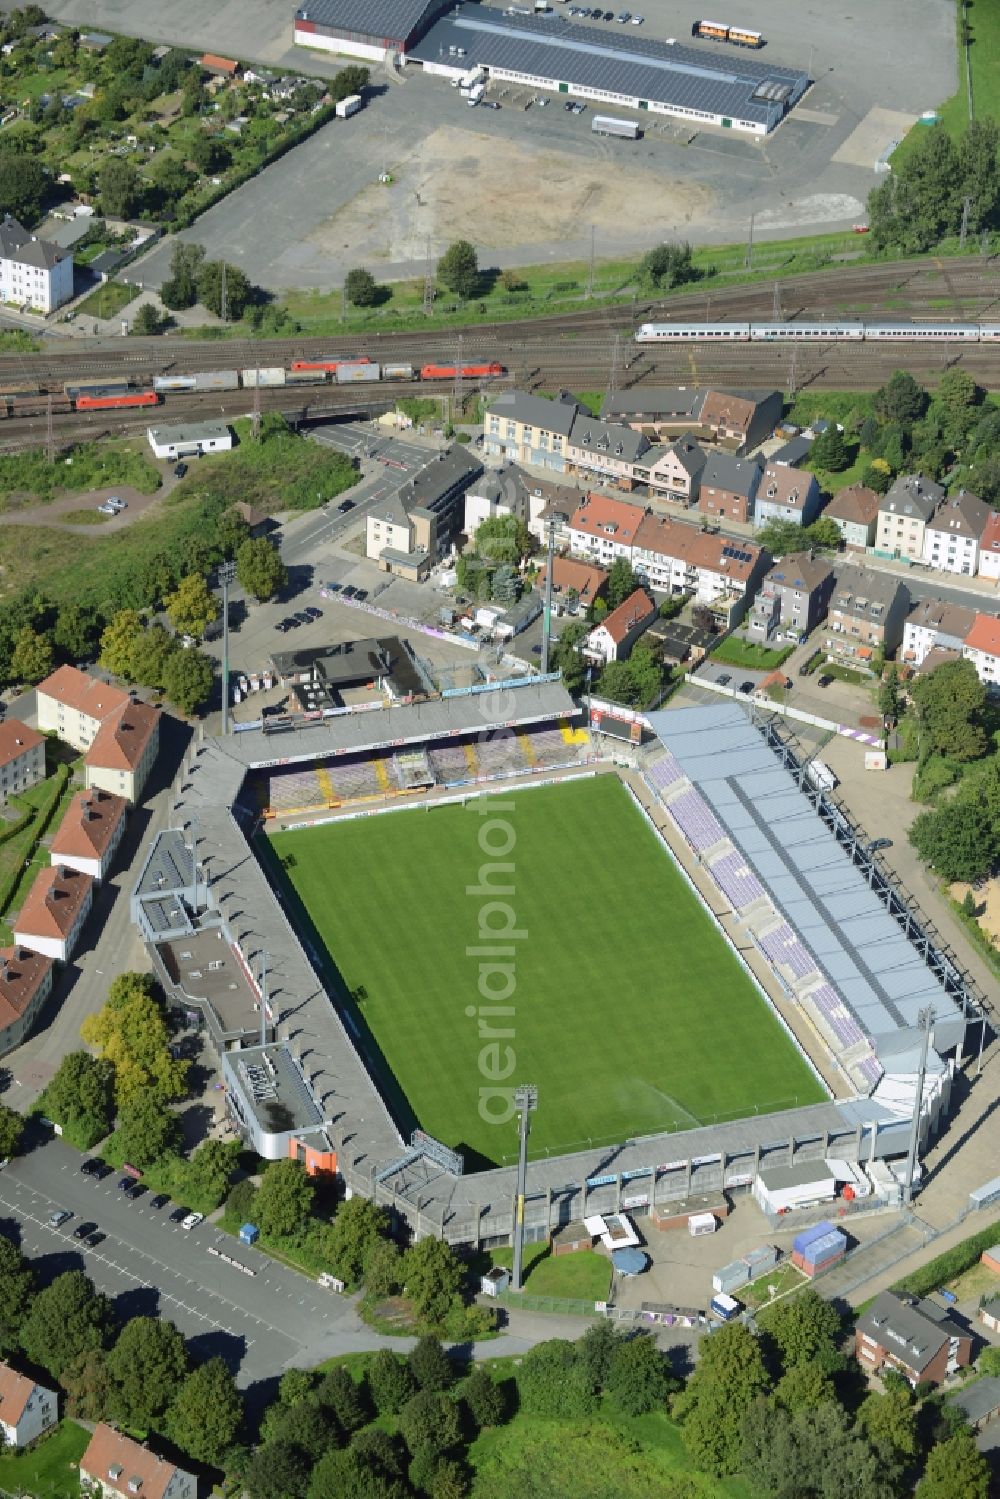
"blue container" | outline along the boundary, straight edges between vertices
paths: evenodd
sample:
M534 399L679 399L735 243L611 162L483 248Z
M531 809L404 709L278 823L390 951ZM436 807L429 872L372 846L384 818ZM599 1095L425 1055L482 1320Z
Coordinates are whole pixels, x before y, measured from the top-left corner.
M815 1240L822 1238L835 1231L833 1223L824 1221L801 1231L795 1238L792 1247L793 1251L805 1257L814 1258L810 1255L806 1256L807 1247Z
M843 1233L832 1228L827 1233L810 1241L806 1250L800 1252L804 1261L809 1268L814 1268L838 1257L846 1251L846 1239Z
M255 1225L249 1222L242 1225L239 1232L239 1238L241 1243L248 1245L254 1244L259 1237L259 1228Z

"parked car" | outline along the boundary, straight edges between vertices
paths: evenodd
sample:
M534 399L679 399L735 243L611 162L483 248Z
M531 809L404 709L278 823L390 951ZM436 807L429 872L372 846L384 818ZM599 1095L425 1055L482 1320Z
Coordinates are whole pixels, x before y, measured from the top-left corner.
M348 585L342 589L342 596L345 598L353 599L357 592L354 586Z
M118 1192L123 1192L130 1188L133 1184L135 1179L131 1176L125 1175L118 1180L117 1187Z
M98 1164L93 1158L87 1158L81 1163L80 1170L81 1174L88 1175L92 1175Z
M727 673L722 673L717 679L718 685L723 686L728 686L732 679L731 674Z
M169 1218L171 1222L182 1223L189 1215L189 1210L184 1206L179 1206L170 1213Z
M131 1186L125 1191L124 1195L128 1201L134 1201L147 1194L148 1189L142 1184L134 1181Z
M360 602L367 600L368 594L368 590L361 588L355 588L354 593L355 599Z
M355 507L355 502L348 499L341 502L337 507L337 511L342 514L348 512ZM494 105L493 107L499 108L499 105Z
M96 1231L88 1235L84 1242L88 1248L95 1248L104 1242L107 1236L104 1232Z
M155 1210L161 1210L170 1201L169 1194L165 1193L159 1193L152 1197L149 1206Z
M181 1227L187 1231L191 1231L203 1221L204 1215L197 1212L190 1212L182 1221Z
M188 465L183 462L179 462L174 468L173 472L175 477L179 479L184 478L188 470Z
M308 606L303 612L312 620L316 620L323 617L323 610L316 606Z
M49 1225L56 1229L69 1220L73 1215L71 1211L63 1209L59 1209L51 1213L49 1217Z
M830 675L821 675L818 679L818 687L825 688L829 686L833 679Z
M93 1222L82 1222L73 1230L73 1238L80 1240L85 1239L97 1229L97 1224Z

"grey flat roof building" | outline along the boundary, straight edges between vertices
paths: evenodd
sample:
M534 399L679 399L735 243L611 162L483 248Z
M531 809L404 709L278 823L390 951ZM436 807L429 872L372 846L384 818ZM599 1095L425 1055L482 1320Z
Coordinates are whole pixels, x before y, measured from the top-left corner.
M425 65L467 69L481 64L494 77L515 78L559 91L588 95L602 102L728 124L761 133L772 130L809 85L806 72L751 58L735 48L725 54L636 36L628 28L612 33L578 25L561 17L512 15L476 5L459 5L454 12L438 21L408 54Z

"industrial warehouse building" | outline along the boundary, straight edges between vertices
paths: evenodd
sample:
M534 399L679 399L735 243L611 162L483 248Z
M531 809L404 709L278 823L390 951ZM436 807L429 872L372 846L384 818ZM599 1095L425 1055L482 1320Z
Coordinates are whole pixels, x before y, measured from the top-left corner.
M427 72L455 80L479 65L492 80L515 83L588 101L762 135L772 131L808 88L808 74L740 54L728 55L633 35L630 27L614 34L596 31L551 14L513 14L474 4L449 4L447 0L309 0L295 12L294 37L297 44L382 62L397 55L402 61L420 62Z
M557 17L511 15L475 5L462 5L436 23L407 55L430 71L453 79L479 64L493 80L517 83L597 103L765 135L775 128L808 87L808 74L740 55L732 56L636 36L627 27L610 35Z
M300 45L382 63L394 54L405 56L408 49L449 6L449 0L309 0L294 13L294 41Z

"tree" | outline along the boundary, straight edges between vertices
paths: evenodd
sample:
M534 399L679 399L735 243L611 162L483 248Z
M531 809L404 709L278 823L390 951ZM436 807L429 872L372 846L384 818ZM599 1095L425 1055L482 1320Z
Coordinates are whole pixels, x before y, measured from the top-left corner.
M17 1347L21 1327L30 1309L34 1292L34 1272L18 1248L6 1236L0 1235L0 1354L5 1355Z
M956 368L947 370L942 374L933 398L932 409L940 415L944 437L952 448L961 450L977 423L978 411L986 393L965 370Z
M468 1473L464 1465L455 1459L445 1457L438 1460L434 1469L430 1489L431 1499L466 1499L470 1491L470 1481Z
M824 1369L831 1370L840 1366L839 1343L842 1336L842 1318L834 1305L810 1287L794 1296L762 1308L757 1315L757 1326L776 1347L781 1366L786 1371L798 1362L818 1361Z
M461 1285L462 1271L451 1247L443 1241L431 1236L414 1243L406 1252L403 1259L404 1292L410 1299L414 1314L418 1322L436 1325L443 1321Z
M60 606L52 633L53 644L63 658L72 663L88 660L92 657L99 639L99 628L95 611L91 608L69 603Z
M476 530L474 538L474 550L480 557L496 563L506 563L515 567L534 550L534 541L524 521L512 515L499 515L486 518Z
M409 1365L419 1390L443 1391L448 1388L453 1378L453 1370L449 1359L439 1339L431 1335L423 1335L417 1342L408 1357Z
M25 1121L21 1114L0 1102L0 1159L7 1159L16 1155L21 1141Z
M133 659L136 643L143 631L143 620L135 609L122 609L115 613L102 633L100 641L100 664L113 675L128 681L135 680L133 673Z
M21 1344L28 1357L57 1379L66 1367L83 1353L105 1347L111 1316L111 1309L107 1298L96 1292L91 1281L82 1271L75 1270L62 1273L36 1296L21 1329Z
M897 1488L885 1458L877 1458L862 1436L850 1430L845 1412L836 1403L828 1403L816 1409L803 1409L792 1415L775 1404L759 1398L743 1416L741 1456L743 1472L754 1493L766 1494L771 1499L891 1499Z
M449 290L466 301L477 293L479 283L479 271L477 253L472 244L465 240L458 240L450 245L439 262L437 268L438 277Z
M200 1146L185 1164L183 1173L184 1195L189 1200L194 1199L214 1209L225 1199L230 1178L237 1164L240 1150L239 1143L208 1139Z
M197 281L198 299L210 312L228 322L239 321L254 298L254 289L245 274L238 268L222 261L206 262L201 268ZM225 307L223 310L223 291L225 295Z
M336 1274L346 1282L356 1282L360 1279L368 1256L374 1244L388 1233L389 1224L386 1210L366 1198L355 1196L339 1204L334 1220L324 1237L324 1253Z
M365 1450L357 1451L353 1446L345 1451L328 1451L314 1469L308 1491L308 1499L343 1499L346 1494L353 1499L410 1499L413 1491L402 1478L371 1471Z
M504 1422L507 1404L502 1386L496 1383L487 1369L477 1366L463 1385L461 1391L462 1397L478 1430L496 1427Z
M100 1011L84 1020L81 1030L82 1040L99 1051L115 1068L115 1096L120 1107L138 1095L151 1096L165 1101L184 1097L189 1063L172 1058L169 1049L169 1036L163 1011L154 996L152 976L136 973L124 973L115 978L109 987L107 1001Z
M628 1416L638 1416L663 1407L672 1384L665 1359L652 1336L640 1332L637 1336L623 1340L614 1351L607 1376L606 1391L616 1406Z
M879 711L887 718L894 722L898 720L901 708L901 698L899 676L897 667L893 663L887 673L880 683L879 690Z
M347 272L344 284L344 290L348 301L359 307L367 307L375 305L379 299L379 290L375 277L365 268L356 268Z
M211 659L195 648L175 650L164 662L162 687L166 695L183 714L192 715L210 696L215 678L214 666Z
M409 1364L389 1349L383 1348L376 1352L368 1366L368 1382L376 1408L380 1415L396 1415L415 1392L416 1386Z
M399 1428L412 1455L423 1449L430 1449L436 1454L440 1454L459 1444L461 1429L458 1409L448 1396L440 1392L422 1391L412 1397L401 1410L399 1417Z
M596 1394L587 1364L580 1359L573 1344L561 1339L551 1339L532 1348L525 1356L518 1371L517 1385L522 1408L531 1414L550 1418L574 1419L591 1414L596 1409Z
M311 1463L317 1462L327 1450L338 1444L339 1433L337 1424L330 1409L315 1403L307 1402L293 1406L279 1405L268 1410L265 1426L267 1444L290 1443L304 1453Z
M397 1478L403 1475L405 1462L401 1443L387 1432L377 1427L372 1427L356 1434L351 1440L350 1450L354 1457L363 1461L371 1472L387 1478Z
M967 762L980 758L986 750L986 735L982 717L986 702L986 689L970 660L943 663L929 674L916 678L911 688L911 696L917 707L923 739L928 748L959 762Z
M888 1390L885 1394L872 1393L866 1397L858 1412L857 1426L876 1450L892 1452L898 1459L912 1459L918 1453L917 1412L908 1389Z
M364 1384L355 1381L347 1369L341 1365L330 1370L321 1382L318 1391L318 1397L321 1403L333 1413L341 1430L349 1435L361 1429L371 1419L371 1411L367 1399L367 1390Z
M238 1438L244 1419L243 1399L228 1368L220 1357L213 1357L187 1375L174 1395L167 1414L166 1429L172 1440L197 1461L219 1467L226 1452Z
M172 250L169 276L161 286L161 299L166 307L172 310L180 310L193 306L198 299L198 281L204 260L205 251L201 245L176 241ZM198 70L192 69L188 77L196 77Z
M272 598L287 585L288 577L287 570L277 550L266 537L243 541L236 553L236 568L237 578L243 590L260 602L265 602Z
M164 319L152 302L143 302L134 316L131 332L137 336L155 336L162 332L164 324Z
M125 1159L143 1170L173 1153L181 1139L181 1125L176 1115L163 1105L163 1100L151 1092L141 1091L129 1097L121 1107L116 1134L119 1146Z
M224 170L231 164L232 154L228 144L223 140L205 133L194 136L189 149L189 158L204 174L216 173Z
M521 583L519 577L511 565L504 563L497 567L492 578L490 591L492 600L505 606L509 606L517 602L521 593Z
M698 279L701 273L693 266L691 246L685 241L683 244L656 246L644 256L640 266L640 274L657 288L671 288Z
M732 1322L700 1340L697 1365L685 1388L673 1403L673 1413L682 1423L685 1444L699 1466L718 1477L737 1472L743 1460L742 1421L768 1386L768 1378L757 1338L739 1322Z
M637 587L637 581L630 563L626 558L619 557L614 560L608 574L606 590L609 607L612 611L630 597Z
M66 1054L44 1094L44 1106L48 1115L65 1127L69 1127L76 1138L84 1138L92 1145L110 1131L113 1114L113 1067L106 1061L95 1058L81 1050Z
M209 625L217 619L219 614L219 601L215 594L210 591L204 577L199 574L191 574L181 579L176 590L164 600L168 617L178 634L187 635L200 639Z
M390 1239L378 1238L371 1243L364 1259L363 1274L367 1294L372 1297L379 1298L395 1295L402 1286L402 1254L397 1244Z
M971 796L960 791L952 800L943 804L939 809L920 813L911 825L908 834L909 840L922 859L949 883L958 880L971 882L989 871L1000 856L1000 823L992 811L980 802L975 792Z
M220 514L215 523L215 539L224 557L233 558L242 544L249 538L249 528L246 521L235 507L231 506Z
M67 1395L66 1414L76 1419L96 1422L105 1420L113 1414L115 1389L108 1367L108 1356L102 1348L95 1348L82 1353L70 1363L60 1376L60 1382Z
M258 1189L250 1178L244 1178L235 1184L230 1190L226 1199L226 1212L241 1223L248 1222L257 1223L257 1201Z
M893 476L889 467L882 459L878 459L865 466L861 474L861 483L866 487L881 495L887 493Z
M967 228L974 234L994 223L1000 206L1000 186L997 161L1000 134L996 121L988 116L971 120L958 144L958 155L963 199L968 199L969 207Z
M30 226L35 224L41 216L44 200L48 186L48 180L41 161L16 150L4 149L0 151L0 214L8 214Z
M792 1364L780 1378L775 1388L775 1398L780 1405L792 1413L805 1409L815 1409L837 1398L830 1372L818 1362L800 1361Z
M113 1408L119 1419L129 1426L144 1428L156 1424L165 1413L188 1370L187 1350L183 1337L172 1323L156 1317L139 1316L126 1323L108 1357L108 1370L114 1385Z
M928 1454L923 1477L916 1489L918 1499L987 1499L990 1485L990 1469L986 1458L977 1449L973 1435L968 1429L960 1429L947 1439L936 1444Z
M1000 1348L991 1346L983 1349L976 1362L976 1367L979 1373L990 1376L1000 1375ZM0 1273L2 1273L2 1267L0 1267Z
M11 672L16 680L28 683L37 683L49 675L53 666L53 648L49 635L35 630L29 626L25 626L16 634L11 660Z
M613 1357L624 1336L605 1318L592 1323L576 1343L577 1359L585 1371L588 1382L594 1390L601 1391L606 1387Z
M831 472L839 472L847 468L851 461L849 451L843 436L836 423L831 422L827 428L816 437L810 449L809 460L811 466Z
M841 543L841 534L835 521L825 516L821 516L802 532L802 541L804 545L826 550L838 550Z
M163 684L167 662L180 647L176 638L157 621L140 632L133 644L131 662L130 679L145 686L160 688Z
M267 1443L256 1450L245 1474L245 1489L252 1499L304 1499L309 1488L310 1464L307 1456L299 1447L286 1440Z
M313 1198L314 1184L298 1161L284 1160L271 1163L264 1173L257 1195L256 1210L261 1231L268 1236L282 1237L294 1234L308 1216Z
M909 254L926 250L959 228L962 209L962 175L958 153L947 131L937 128L922 132L913 149L884 182L870 192L868 202L868 215L872 247L879 251L897 249Z
M360 65L350 64L340 70L327 86L331 98L337 102L356 94L363 94L370 80L370 70Z
M907 371L896 371L885 385L876 390L873 399L874 410L882 421L896 423L907 429L924 414L928 403L927 394Z
M143 186L136 170L128 160L110 156L103 164L98 173L97 184L101 210L106 217L128 219L140 208L143 197Z

